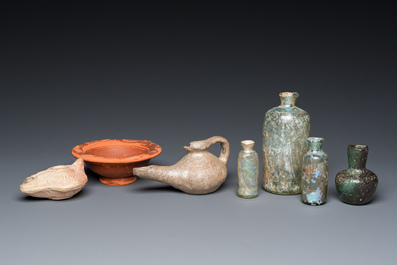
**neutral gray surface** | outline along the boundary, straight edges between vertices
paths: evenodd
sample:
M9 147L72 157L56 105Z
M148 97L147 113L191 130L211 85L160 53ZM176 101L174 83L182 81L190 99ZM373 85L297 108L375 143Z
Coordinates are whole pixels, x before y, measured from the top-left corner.
M358 6L342 9L325 5L265 7L245 5L219 6L200 4L169 3L143 7L113 9L109 6L84 8L40 6L17 9L2 19L0 120L2 124L0 206L0 264L240 264L244 263L343 264L395 264L397 230L396 226L395 125L397 112L394 104L396 81L396 40L388 7ZM151 164L170 165L178 161L185 153L183 146L215 135L224 136L231 144L228 178L219 191L201 196L188 195L156 182L140 179L132 185L114 187L100 184L96 175L88 171L89 182L81 193L69 200L53 201L30 198L19 192L18 187L27 176L55 165L72 163L74 159L70 152L73 146L88 141L109 138L147 139L162 145L163 151ZM311 135L325 138L324 148L330 160L329 198L325 206L313 207L301 204L299 196L276 196L260 190L259 197L249 200L236 197L237 160L241 139L256 140L255 150L261 155L261 131L265 111L279 104L278 92L295 90L301 94L296 104L310 113L312 122ZM369 145L368 168L379 176L379 186L373 202L364 206L353 206L342 203L337 197L334 182L335 174L347 167L347 144L360 143ZM210 149L217 156L220 150L217 146Z

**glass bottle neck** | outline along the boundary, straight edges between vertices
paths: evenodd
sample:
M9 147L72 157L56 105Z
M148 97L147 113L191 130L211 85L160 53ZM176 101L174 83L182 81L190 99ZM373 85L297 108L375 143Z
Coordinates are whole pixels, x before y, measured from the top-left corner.
M311 152L315 152L322 151L322 147L324 140L323 138L317 137L309 137L307 140L309 147L309 151Z
M243 148L243 151L248 152L253 151L253 149L255 142L251 140L245 140L241 141L241 144Z
M295 106L295 103L299 95L298 93L294 92L282 92L281 94L280 92L281 106L284 107L291 107Z
M317 152L322 150L322 142L309 142L309 150L313 152Z
M368 146L364 145L349 145L348 148L348 160L349 168L354 169L364 169L366 165L368 153Z

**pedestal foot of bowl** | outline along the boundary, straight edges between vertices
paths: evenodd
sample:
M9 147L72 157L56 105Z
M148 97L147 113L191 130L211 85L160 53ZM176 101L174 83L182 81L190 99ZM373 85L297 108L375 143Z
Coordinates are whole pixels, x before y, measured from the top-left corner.
M99 179L101 183L108 185L116 186L127 185L132 183L136 181L137 179L137 177L133 176L132 177L120 178L110 178L102 177L102 175Z

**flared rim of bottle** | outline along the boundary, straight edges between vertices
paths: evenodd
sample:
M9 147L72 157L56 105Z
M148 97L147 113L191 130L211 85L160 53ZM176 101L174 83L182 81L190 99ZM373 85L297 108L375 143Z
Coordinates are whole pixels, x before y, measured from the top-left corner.
M255 144L255 141L251 140L243 140L242 139L241 144L248 145L250 145Z
M255 145L255 141L251 140L242 140L241 143L242 147L246 150L250 150L253 149L254 145Z
M295 98L295 99L299 97L299 93L295 92L282 92L278 95L282 98Z
M349 146L348 144L348 149L361 150L368 150L368 146L364 144L350 144Z
M318 137L310 137L306 139L308 140L306 141L316 143L318 142L322 142L320 143L324 142L324 138Z
M295 106L295 103L299 95L297 92L282 92L278 95L280 96L281 104L280 106L285 108L287 107L291 107Z

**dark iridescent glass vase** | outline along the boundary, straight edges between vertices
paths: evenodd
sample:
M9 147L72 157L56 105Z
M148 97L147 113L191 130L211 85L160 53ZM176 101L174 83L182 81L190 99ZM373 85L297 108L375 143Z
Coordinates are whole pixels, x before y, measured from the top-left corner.
M302 202L311 205L321 205L325 203L327 199L328 175L329 168L328 163L328 156L322 149L324 139L317 137L308 137L309 151L303 156L303 171L301 188L302 188L301 198Z
M295 102L299 95L297 92L280 92L281 105L270 110L265 115L263 127L263 145L262 149L263 155L263 188L269 192L282 195L289 195L301 193L301 186L302 164L304 154L308 151L308 145L307 141L310 131L310 118L307 112L295 106Z
M368 204L372 199L378 185L378 177L371 171L365 168L368 154L368 146L361 144L353 144L348 146L348 162L349 168L338 173L335 179L336 188L341 200L346 203L356 205Z

